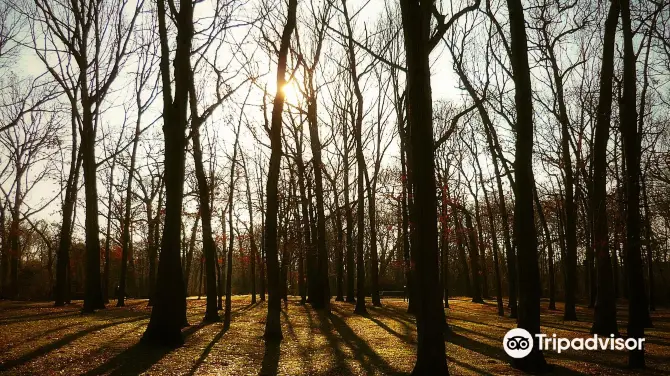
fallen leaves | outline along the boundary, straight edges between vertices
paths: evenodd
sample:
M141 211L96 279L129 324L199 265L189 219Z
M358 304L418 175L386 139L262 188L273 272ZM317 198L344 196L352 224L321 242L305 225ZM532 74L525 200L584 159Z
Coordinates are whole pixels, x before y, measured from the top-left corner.
M267 307L265 303L249 304L250 296L233 297L232 326L225 332L222 323L202 324L206 300L188 299L188 318L191 326L184 328L185 346L172 351L143 345L138 342L148 322L151 309L145 300L129 300L124 308L110 307L91 315L80 315L81 302L55 309L50 303L0 301L0 371L12 375L44 374L49 375L149 374L244 375L273 374L298 375L371 375L410 374L415 361L416 329L414 317L406 313L406 304L398 299L383 300L384 307L368 307L368 314L364 316L353 315L353 304L332 301L332 312L327 314L299 304L299 299L291 299L282 312L284 340L279 344L266 344L262 337ZM477 374L521 374L510 367L500 344L505 332L516 326L513 319L497 317L495 303L475 304L464 298L450 300L449 323L453 333L448 336L447 353L452 375ZM561 354L545 352L549 362L556 366L556 373L625 374L626 353L605 351L588 352L568 351ZM670 366L670 310L664 309L654 313L655 328L647 330L647 374L663 374ZM562 311L542 311L543 332L571 338L589 335L591 310L579 306L577 322L562 322ZM625 329L625 315L619 321L620 329ZM618 312L624 315L626 311L622 306Z

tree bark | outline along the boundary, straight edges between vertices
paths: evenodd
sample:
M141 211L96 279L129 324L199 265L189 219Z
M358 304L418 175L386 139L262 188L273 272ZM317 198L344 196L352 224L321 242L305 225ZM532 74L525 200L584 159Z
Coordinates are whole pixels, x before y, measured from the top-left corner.
M167 35L165 0L158 0L157 8L161 49L161 58L160 65L163 88L163 116L165 120L163 127L165 143L165 221L158 267L155 299L149 323L141 341L174 347L184 344L180 329L187 324L186 313L186 291L182 274L180 254L180 232L184 191L185 160L187 117L191 49L193 34L193 3L189 0L180 0L179 12L175 16L177 27L177 46L174 59L174 102L171 89L172 82L170 72L169 50L170 46Z
M593 189L591 195L591 207L593 222L593 250L595 254L597 271L597 294L594 313L594 322L590 332L602 335L618 334L618 330L616 318L616 305L614 297L612 267L609 249L609 240L606 205L607 194L606 189L607 156L606 156L611 116L612 81L614 64L614 48L619 12L619 5L613 0L606 21L603 48L603 57L600 81L599 101L594 140L593 161Z
M415 245L414 248L413 265L418 302L416 306L417 328L417 360L412 375L432 374L448 375L444 338L445 316L440 292L434 287L439 284L439 251L437 241L437 210L434 155L433 144L432 105L429 59L430 50L429 42L432 5L429 1L420 3L408 0L402 0L400 4L402 16L407 65L407 108L411 154L409 161L410 181L414 189L412 217Z
M517 116L514 170L515 174L515 188L514 233L517 250L517 256L519 283L519 310L518 327L525 329L533 336L540 333L540 294L537 243L533 206L533 194L534 178L532 169L533 127L532 89L528 59L528 48L523 10L522 0L507 0L510 23L511 45L511 61L514 74L516 112ZM534 346L530 354L524 358L513 360L513 366L528 372L544 370L547 366L545 359L538 346Z
M631 25L631 12L629 0L620 0L622 21L624 62L623 63L623 97L620 105L622 109L622 118L620 123L626 166L626 200L627 204L626 217L626 261L630 294L629 301L629 313L627 331L629 338L644 338L644 328L651 325L645 291L641 253L640 234L641 230L640 201L640 184L641 138L638 132L637 117L635 52L633 46L633 33ZM643 368L645 364L644 349L629 351L628 365L632 368Z
M117 298L117 307L125 306L126 286L128 263L129 256L132 257L129 250L132 240L130 233L131 209L131 198L133 177L135 172L137 149L139 143L141 116L142 115L139 94L137 101L140 112L136 120L136 124L128 176L124 205L124 214L122 234L122 257L119 295ZM107 265L105 267L107 271Z
M251 279L251 304L256 304L256 258L258 254L258 250L254 234L253 209L251 197L251 192L249 180L249 176L244 155L242 153L242 164L245 176L246 188L246 197L250 223L248 233L249 231L250 244L251 252L250 257Z
M285 97L282 89L286 82L286 63L291 37L296 24L296 16L297 0L289 0L287 12L287 20L282 33L277 66L277 86L273 107L270 132L271 142L271 152L266 190L267 202L264 245L265 253L267 258L269 302L265 330L266 341L281 340L282 336L280 321L280 312L281 308L280 295L279 265L277 247L278 183L282 151L281 140L282 113Z

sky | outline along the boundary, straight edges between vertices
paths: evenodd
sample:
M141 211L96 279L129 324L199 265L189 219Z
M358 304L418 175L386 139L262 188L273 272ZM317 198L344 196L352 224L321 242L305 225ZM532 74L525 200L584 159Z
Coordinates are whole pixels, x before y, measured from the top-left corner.
M130 102L131 98L133 74L137 67L136 61L131 57L125 64L106 101L107 110L101 118L97 147L98 160L104 159L109 149L117 141L125 119L127 124L122 138L129 140L131 130L134 126L134 114ZM215 129L220 139L219 160L222 154L231 154L233 139L233 125L240 118L238 113L243 97L247 91L247 87L242 87L236 94L232 105L213 114L208 126L213 133ZM457 81L451 69L451 63L446 53L439 46L433 54L432 78L433 96L434 100L445 99L457 99L461 93L455 88ZM267 54L252 46L256 42L246 34L255 31L250 27L240 27L229 34L230 39L245 44L243 52L266 64L256 71L264 75L258 79L262 86L266 84L270 93L274 91L276 85L274 81L276 68L274 61L267 65ZM357 14L354 20L357 38L362 36L362 30L369 30L375 27L377 17L384 8L384 0L370 0L361 10L355 2L349 2L350 14ZM37 183L35 188L26 198L26 205L36 207L53 198L59 191L59 184L56 178ZM34 76L44 73L44 65L29 48L23 48L14 72L25 77ZM245 122L260 124L260 112L249 115L251 108L258 108L262 99L259 90L255 89L251 92L245 112ZM98 193L100 197L99 211L106 211L107 188L103 181L108 173L108 164L103 164L98 171ZM60 199L56 199L53 203L33 218L60 222ZM196 5L195 17L204 23L209 22L209 14L213 13L213 0L206 0ZM252 151L256 143L248 131L243 130L240 143L243 149ZM150 122L160 113L160 96L145 116L143 124ZM385 161L397 160L398 152L397 142L391 142ZM55 160L63 158L63 174L67 176L68 160L68 153L65 149L61 155L54 153ZM161 137L160 122L151 128L146 136ZM80 205L77 216L78 232L83 229L83 204ZM295 88L287 95L289 104L298 100L298 94ZM367 54L361 50L357 50L357 60L369 61ZM62 136L65 140L69 139L69 125L65 124L65 131ZM102 230L105 226L105 218L101 215L99 219ZM331 24L337 28L338 23L334 18ZM241 14L248 19L248 12L244 10ZM229 163L220 160L221 168ZM79 195L79 200L83 201L83 189ZM38 45L44 41L38 36ZM227 168L221 174L228 176ZM33 43L26 38L26 42L29 46ZM370 88L369 92L374 93L376 89ZM224 121L229 125L219 126ZM336 10L333 15L340 17ZM229 53L232 47L225 48ZM117 170L117 178L121 173ZM306 155L311 154L306 149Z

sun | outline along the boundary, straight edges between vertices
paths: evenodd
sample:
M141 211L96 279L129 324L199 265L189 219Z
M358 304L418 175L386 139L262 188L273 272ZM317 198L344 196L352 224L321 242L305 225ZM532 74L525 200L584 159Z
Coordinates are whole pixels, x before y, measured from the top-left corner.
M299 95L298 91L295 86L295 83L292 81L288 82L282 86L282 91L285 97L285 100L289 103L295 105L298 103Z

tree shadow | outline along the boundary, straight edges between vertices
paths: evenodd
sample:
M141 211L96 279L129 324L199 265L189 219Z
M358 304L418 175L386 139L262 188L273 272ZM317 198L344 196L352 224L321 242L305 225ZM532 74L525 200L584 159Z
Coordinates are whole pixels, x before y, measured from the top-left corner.
M211 351L214 346L222 337L229 329L224 326L222 328L207 346L204 350L191 369L188 374L191 375L195 374L196 370L200 367Z
M31 315L27 315L15 316L8 318L0 320L0 325L5 325L16 324L30 321L30 322L46 320L56 319L60 319L68 317L74 317L79 316L79 311L65 311L63 312L54 312L40 313Z
M306 367L309 359L309 352L305 348L305 347L300 344L299 339L296 333L288 315L285 310L282 310L281 313L283 317L290 337L294 345L298 350L300 354L300 358ZM305 309L305 314L309 316L309 312ZM311 317L308 318L311 324Z
M401 323L407 327L412 327L416 325L413 317L409 314L404 311L398 310L389 306L385 306L383 307L370 307L370 310L379 314L379 315L391 318Z
M319 313L319 319L322 323L329 321L338 333L347 346L352 349L354 356L360 363L366 371L366 375L374 373L374 368L381 371L386 375L402 375L403 373L394 368L374 351L367 342L354 333L354 332L341 318L336 315L331 313L327 318L325 313Z
M447 355L448 362L448 366L450 364L455 364L459 366L474 372L481 375L494 375L480 368L474 366L468 363L456 360L454 357L451 357ZM453 374L453 371L449 372Z
M497 325L493 323L486 321L487 320L479 321L471 320L460 317L448 317L447 321L451 323L457 321L461 321L481 326L492 327L501 329L505 331L505 332L509 331L512 327L508 327L500 325ZM513 320L515 319L511 319L509 320Z
M6 347L7 350L14 348L25 343L33 341L46 336L53 333L70 328L73 325L69 324L52 328L45 331L34 333L34 335L24 338L22 338L20 343L13 344Z
M281 342L274 340L265 340L265 350L261 368L259 375L266 376L272 376L277 375L278 371L278 367L280 355L280 350Z
M503 362L509 361L509 357L504 351L501 344L500 348L481 342L477 341L461 335L456 332L452 331L446 336L447 343L448 342L458 346L478 353L490 358Z
M337 374L353 374L353 371L347 361L347 357L346 356L340 347L340 342L333 332L333 327L329 320L326 318L324 313L318 313L319 323L318 328L314 325L314 321L312 317L311 310L305 306L304 309L308 319L308 324L310 329L310 333L314 333L315 329L324 335L334 353L336 364L326 373Z
M159 346L139 341L135 344L94 369L89 371L84 374L86 376L91 376L103 374L114 375L137 375L145 372L164 357L175 349L167 346ZM207 323L202 323L190 326L182 331L184 338L188 337L200 329L208 325Z
M42 346L16 359L10 360L0 365L0 370L5 371L28 362L32 360L45 355L91 333L107 328L121 324L129 323L143 320L147 318L143 316L144 317L137 317L127 320L111 322L91 327L65 336L54 342Z
M452 331L447 337L448 342L493 359L505 364L509 364L511 359L503 350L502 346L498 347L494 346L468 338ZM593 357L587 355L583 356L573 354L563 353L560 357L587 363L592 363L616 368L620 368L615 364L609 364L600 360L595 361ZM545 373L553 375L584 375L586 374L554 364L550 364L548 369ZM448 360L470 369L473 366L466 366L462 363L452 358ZM553 354L545 352L545 359L551 359ZM477 372L483 372L481 370Z
M198 368L203 364L205 360L212 350L215 345L220 341L223 336L230 328L227 328L223 325L222 328L214 337L203 351L187 375L194 375ZM231 321L240 315L245 311L256 307L261 303L257 303L253 304L251 303L246 306L235 310L231 312ZM205 326L212 324L214 323L211 323L202 322L197 325L195 330L193 332ZM186 333L190 328L186 330L183 332ZM161 359L160 358L156 360L156 362Z
M374 317L369 313L368 313L361 316L371 321L384 330L402 341L408 344L412 344L414 343L410 335L406 334L402 334L396 331L380 320ZM401 321L391 318L390 319L400 323L407 328L407 324Z

